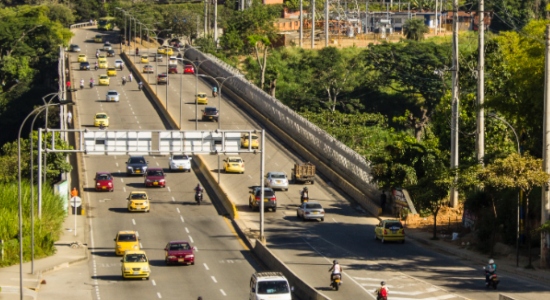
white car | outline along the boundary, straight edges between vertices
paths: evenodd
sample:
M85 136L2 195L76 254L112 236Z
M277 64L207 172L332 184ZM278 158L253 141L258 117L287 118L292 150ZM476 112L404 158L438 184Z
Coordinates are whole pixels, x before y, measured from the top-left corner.
M320 221L324 221L325 213L325 212L320 203L316 201L309 201L301 204L299 208L297 210L297 217L302 218L304 222L305 221L309 219L319 219Z
M123 65L123 61L119 59L117 60L115 60L115 68L119 68Z
M190 172L191 170L191 162L192 158L190 156L186 155L172 155L169 159L169 170L171 171L176 170L180 170Z
M112 48L111 44L107 42L107 43L104 44L103 49L105 51L112 50Z
M265 185L272 188L273 189L280 189L286 191L288 191L289 184L287 176L284 172L269 172L266 174Z
M119 102L119 93L115 90L109 90L106 95L106 101L109 102Z

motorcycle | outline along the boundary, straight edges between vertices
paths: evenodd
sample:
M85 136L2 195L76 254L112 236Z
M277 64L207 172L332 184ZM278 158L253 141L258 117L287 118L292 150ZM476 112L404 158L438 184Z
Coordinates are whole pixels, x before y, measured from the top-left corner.
M132 82L133 76L130 74L129 73L128 80L130 82Z
M341 274L332 274L331 286L334 290L338 291L341 284Z
M212 97L217 97L218 93L213 91L212 93Z
M95 71L99 70L98 69L98 66L97 65L94 67Z
M202 195L202 191L196 191L195 197L195 201L196 201L199 206L202 201L203 196Z
M84 83L80 83L80 89L84 89Z
M493 289L497 289L498 283L499 285L499 280L496 274L494 273L489 275L489 279L488 283L486 283L487 288L492 287ZM486 267L483 267L483 268L485 271L486 276L489 272L490 271L486 270Z
M126 83L126 79L124 78L122 78L122 85L124 86Z
M90 82L89 84L90 88L93 88L94 84L94 82Z
M139 92L140 91L141 91L143 86L144 85L140 82L138 85Z
M308 202L309 200L309 198L308 191L304 191L301 193L301 197L300 199L301 203Z

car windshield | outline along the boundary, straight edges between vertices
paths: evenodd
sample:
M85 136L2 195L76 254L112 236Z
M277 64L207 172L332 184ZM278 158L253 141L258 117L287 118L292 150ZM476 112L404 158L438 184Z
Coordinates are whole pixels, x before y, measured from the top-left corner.
M129 254L125 256L125 262L147 262L147 259L145 255L143 254Z
M107 117L107 115L103 114L100 114L96 115L96 118L99 119L106 119Z
M253 135L252 134L251 139L254 140L258 139L258 136ZM250 139L248 135L245 135L244 138L246 139Z
M98 176L98 180L110 180L111 178L111 176L107 174L102 174Z
M182 155L174 155L173 158L173 160L185 160L189 157Z
M170 244L169 250L190 250L190 248L189 244L183 243L178 243L176 244Z
M164 176L163 172L159 170L149 170L147 174L149 176Z
M114 68L108 68L108 71L116 71L116 69Z
M271 178L280 179L285 179L286 177L286 175L284 174L271 174L270 178L271 176Z
M239 158L231 158L227 160L229 161L227 162L234 163L240 163L242 160Z
M102 75L101 74L100 79L108 79L107 75Z
M112 96L116 96L119 94L115 91L110 91L109 90L108 95Z
M401 228L403 228L402 224L399 222L386 222L384 227L387 229L394 227Z
M85 57L86 57L86 55L79 55L79 57L82 57L80 58Z
M216 113L217 111L217 109L215 108L211 108L207 107L206 109L205 107L205 111L211 113Z
M145 160L141 158L130 158L130 159L129 163L134 164L145 164Z
M144 193L136 193L131 195L131 199L147 199L147 195Z
M264 197L270 197L274 196L274 191L272 190L264 190ZM258 195L256 196L260 196L260 190L257 190L256 194Z
M199 97L203 98L207 96L206 95L205 93L199 93L198 96Z
M287 282L285 281L279 280L281 281L260 281L258 284L258 294L282 294L289 293L289 288Z
M132 242L137 241L137 236L134 234L120 234L118 238L118 241L125 242Z
M320 204L316 203L307 203L306 206L307 209L322 209L322 206Z

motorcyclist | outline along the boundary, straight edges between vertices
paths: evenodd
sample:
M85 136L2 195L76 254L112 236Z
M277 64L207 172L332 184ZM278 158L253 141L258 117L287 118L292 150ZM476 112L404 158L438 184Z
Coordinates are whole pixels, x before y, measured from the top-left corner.
M138 84L138 89L141 90L142 90L143 87L143 83L140 81Z
M124 75L122 78L122 85L125 85L126 83L126 78Z
M83 89L84 87L84 79L81 79L80 82L80 88Z
M388 295L389 291L388 287L386 286L385 281L382 281L381 283L381 287L375 290L376 296L377 294L377 300L387 300Z
M309 194L307 186L306 188L305 186L301 192L300 191L301 197L301 202L303 203L305 199L306 201L309 200Z
M89 81L90 87L91 88L92 88L94 84L94 79L92 78L90 78L90 83Z
M131 72L128 76L128 81L131 82L132 82L132 77L133 79Z
M98 68L98 62L95 62L95 69L97 72Z
M198 193L203 191L203 189L200 184L199 182L196 187L194 189L195 192Z
M485 268L484 266L486 278L486 285L489 285L489 281L490 277L496 273L497 266L494 261L493 259L489 259L488 264Z
M333 260L333 264L331 268L329 270L330 273L331 271L330 280L332 284L333 276L334 275L340 275L340 279L341 278L341 274L343 270L341 266L339 264L337 260Z
M217 96L217 92L218 90L216 86L215 85L212 89L212 96L215 97Z
M106 127L105 126L102 122L99 126L100 131L101 130L105 130Z

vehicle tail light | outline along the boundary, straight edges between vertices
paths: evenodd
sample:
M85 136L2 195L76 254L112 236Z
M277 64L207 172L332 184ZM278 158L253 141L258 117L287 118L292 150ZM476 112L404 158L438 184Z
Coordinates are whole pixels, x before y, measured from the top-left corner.
M387 230L385 228L384 230L384 235L388 234L387 233Z
M308 211L306 211L305 214L308 215L311 213Z

